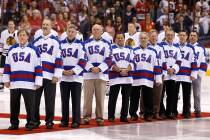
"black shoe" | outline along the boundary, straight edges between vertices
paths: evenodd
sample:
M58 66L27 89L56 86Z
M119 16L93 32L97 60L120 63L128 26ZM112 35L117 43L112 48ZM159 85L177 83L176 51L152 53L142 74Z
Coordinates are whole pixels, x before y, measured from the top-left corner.
M75 122L74 121L71 125L71 128L79 128L80 124L79 124Z
M61 122L61 124L59 124L59 127L68 127L69 124L65 122Z
M53 125L55 125L51 122L52 123L47 123L46 125L46 129L53 129Z
M41 123L42 122L33 122L33 129L38 129ZM27 123L25 127L27 127L28 123Z
M195 113L195 117L198 118L202 117L201 116L201 114L199 113Z
M38 129L40 124L35 124L33 129Z
M111 122L115 122L115 118L113 117L107 119L109 120L107 121Z
M34 127L31 125L27 125L29 126L25 127L25 130L28 131L32 131Z
M28 131L32 131L35 127L35 125L28 123L25 125L25 130Z
M174 114L172 113L167 117L170 119L175 120L176 118Z
M12 125L7 129L10 130L18 130L20 128L16 125Z
M189 115L184 115L183 118L186 119L190 119L192 117Z
M120 118L120 122L128 122L128 119L126 118Z

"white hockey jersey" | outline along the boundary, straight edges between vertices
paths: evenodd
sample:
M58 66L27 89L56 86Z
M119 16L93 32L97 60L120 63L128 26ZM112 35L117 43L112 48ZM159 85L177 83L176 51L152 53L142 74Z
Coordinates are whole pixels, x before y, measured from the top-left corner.
M170 75L166 72L162 73L164 74L164 80L176 80L176 75L179 71L181 64L182 61L181 56L180 48L179 48L178 44L174 44L170 45L166 42L163 42L159 44L163 47L165 55L166 67L165 65L166 69L165 67L166 70L170 68L173 68L175 70L173 75Z
M41 56L42 65L43 69L43 78L45 78L51 80L53 76L59 78L63 77L62 76L63 68L63 62L61 57L61 53L60 44L57 38L57 37L54 36L50 34L47 36L41 36L34 40L33 42L34 46L38 48L40 52Z
M82 44L81 41L80 41L76 39L71 43L66 39L65 38L62 42L61 40L61 46L63 62L63 66L64 70L73 70L74 72L74 74L70 76L67 76L63 75L61 81L72 82L76 82L83 83L83 71L86 65L87 60L85 52Z
M182 61L180 69L176 76L176 81L188 82L191 83L192 81L190 77L193 76L191 77L197 78L197 71L198 73L197 63L195 57L195 52L193 46L187 43L182 45L180 43L179 45L179 49L180 47L182 57Z
M131 42L132 45L129 45L133 48L139 47L140 43L140 32L136 32L135 34L131 35L127 32L126 34L125 32L125 44L127 40L130 39L132 40L132 44Z
M111 58L110 43L102 38L100 40L96 40L92 38L93 39L87 39L89 40L85 41L84 45L87 56L88 61L87 62L85 69L86 70L83 75L84 75L84 79L99 79L103 80L108 81L108 70L111 66L111 62L112 62ZM98 68L102 71L97 74L95 74L91 72L91 68L93 68L94 67L100 67Z
M2 55L6 56L10 47L15 44L18 43L18 39L17 34L18 30L15 30L14 33L9 33L8 29L7 29L3 31L2 30L1 37L0 41L3 45Z
M204 47L200 44L196 42L195 44L192 44L194 48L195 52L196 59L197 61L198 70L198 74L201 78L202 77L204 76L206 71L207 71L207 67L206 56L206 51Z
M6 82L10 82L10 89L22 88L27 89L31 89L35 90L35 85L43 86L42 85L42 71L40 55L37 48L35 48L32 44L28 44L28 45L22 48L21 48L19 44L15 44L9 49L8 54L6 58L6 62L4 67L3 80L4 84Z
M140 47L138 47L134 49L134 59L135 69L133 72L133 86L141 86L143 85L148 87L153 88L154 82L162 83L162 71L161 66L158 65L157 56L157 55L153 48L152 50L150 47L148 47L144 49Z
M118 66L120 68L126 68L130 65L132 68L132 69L134 68L133 63L133 56L134 58L133 49L129 46L119 47L118 45L114 44L111 47L112 60L112 64ZM120 75L120 73L111 70L109 72L110 85L123 84L131 84L133 83L132 74L131 72L128 72L128 76L124 76Z
M163 74L164 73L166 72L166 63L165 56L163 48L160 44L154 44L156 45L149 44L149 47L155 50L155 51L157 55L158 65L161 66Z

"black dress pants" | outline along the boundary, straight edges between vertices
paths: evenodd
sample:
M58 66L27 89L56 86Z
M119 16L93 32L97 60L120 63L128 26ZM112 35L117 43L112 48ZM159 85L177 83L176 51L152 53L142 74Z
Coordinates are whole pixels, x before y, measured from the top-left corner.
M46 116L45 120L46 124L53 123L54 118L55 104L56 88L56 83L52 83L52 81L47 79L43 79L43 86L36 90L35 111L36 122L40 124L40 104L42 93L44 90L45 106Z
M20 102L21 96L22 94L25 104L25 105L27 116L27 124L34 125L35 125L35 90L25 89L19 88L21 89L11 89L10 92L10 113L11 113L10 117L10 121L11 125L19 126L19 121L18 117L20 112Z
M129 105L129 98L132 86L131 84L116 84L118 85L114 85L110 86L109 98L108 105L108 118L115 118L116 103L117 101L118 95L121 87L122 100L121 111L120 115L121 114L120 118L124 119L127 118Z
M80 124L81 114L81 86L82 84L78 82L66 82L62 81L60 84L61 97L62 109L62 117L61 122L65 124L68 124L69 122L69 102L70 96L71 94L72 108L72 123L75 123Z

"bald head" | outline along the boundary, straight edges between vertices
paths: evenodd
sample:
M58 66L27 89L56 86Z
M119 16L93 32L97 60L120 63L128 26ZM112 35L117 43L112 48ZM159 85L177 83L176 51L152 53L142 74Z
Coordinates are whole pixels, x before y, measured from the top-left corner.
M100 39L103 32L103 27L101 25L97 24L95 24L92 28L92 34L94 39Z

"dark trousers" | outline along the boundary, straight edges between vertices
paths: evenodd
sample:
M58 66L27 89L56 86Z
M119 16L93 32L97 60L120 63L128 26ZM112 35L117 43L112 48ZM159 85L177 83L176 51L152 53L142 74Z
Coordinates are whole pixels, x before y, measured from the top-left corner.
M0 68L2 68L3 69L5 64L6 58L6 56L2 55L1 54L0 64ZM4 89L4 83L2 82L0 82L0 89Z
M139 104L140 92L141 90L142 99L143 97L144 113L144 117L148 117L152 115L153 113L153 88L152 88L145 86L134 86L133 85L132 90L130 97L130 107L129 112L131 116L135 117L139 116L137 114Z
M161 98L160 105L160 109L159 114L160 116L165 115L166 111L164 103L165 91L166 91L165 88L165 84L163 83L162 93Z
M72 123L75 123L73 122L80 124L80 120L81 104L81 83L75 82L64 82L64 81L60 83L61 98L62 108L62 117L61 122L67 124L69 123L69 103L70 95L71 93L72 109Z
M191 101L191 83L187 82L176 82L176 89L177 95L176 93L177 97L175 98L176 100L176 102L174 110L177 109L178 100L178 96L180 87L181 84L182 86L183 102L183 115L190 115Z
M166 115L168 116L172 114L175 115L177 115L177 109L175 109L176 105L176 102L177 98L176 100L177 95L176 90L176 81L174 80L166 80L168 81L164 81L165 85L167 98L166 99Z
M122 100L121 111L120 115L121 114L120 118L127 118L128 112L129 102L129 98L132 86L131 84L116 84L118 85L114 85L110 86L109 98L108 105L108 118L115 118L115 116L116 104L120 88L121 88Z
M36 105L35 110L35 115L37 123L41 124L40 123L40 103L43 90L44 90L45 106L46 116L45 120L46 124L53 123L54 118L55 102L56 88L56 84L54 83L52 83L52 81L47 79L43 79L43 86L40 88L36 90L36 100L35 107Z
M0 64L0 68L4 68L5 63L6 59L6 56L2 55L1 57Z
M160 107L162 95L163 84L158 85L155 83L154 82L153 93L153 113L155 114L159 114L160 110ZM144 101L143 97L144 96L140 97L140 115L143 114L144 114L144 108L143 99ZM164 105L163 106L164 108Z
M10 92L10 114L11 112L10 119L10 123L17 126L19 125L19 121L18 117L20 112L20 102L21 96L22 94L25 104L25 105L27 116L27 124L30 124L35 125L35 90L25 89L11 89Z

